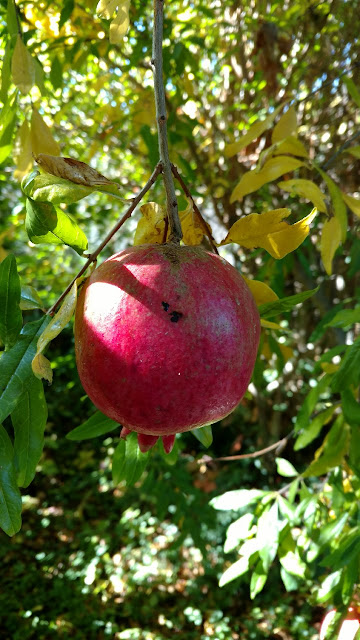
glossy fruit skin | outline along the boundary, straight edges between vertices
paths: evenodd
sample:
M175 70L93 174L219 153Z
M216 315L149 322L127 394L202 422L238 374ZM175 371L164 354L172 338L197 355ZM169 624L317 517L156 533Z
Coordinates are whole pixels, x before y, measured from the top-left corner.
M260 332L259 314L251 293L240 274L224 259L201 248L167 244L163 245L142 245L130 248L111 257L94 270L81 291L76 309L75 326L76 361L81 382L92 401L103 413L122 424L128 430L157 437L186 431L219 420L227 415L238 405L249 384L256 357Z
M337 640L354 640L356 634L360 628L360 610L355 607L350 607L348 610L347 615L345 619L342 623L339 631L339 635L337 636ZM327 613L323 620L321 625L320 632L319 640L325 640L327 630L334 617L336 613L335 608Z

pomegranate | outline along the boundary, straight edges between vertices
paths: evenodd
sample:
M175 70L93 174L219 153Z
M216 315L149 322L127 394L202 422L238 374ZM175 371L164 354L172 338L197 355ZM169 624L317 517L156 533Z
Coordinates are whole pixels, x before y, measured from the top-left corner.
M354 640L357 633L360 628L360 610L356 607L349 607L345 620L342 623L336 640ZM336 613L335 608L327 613L323 620L321 625L320 632L319 640L325 640L328 627L329 627Z
M103 413L123 425L122 437L133 431L137 432L140 449L146 452L162 435L165 451L170 452L176 434L217 421L229 414L241 400L250 381L257 353L260 329L259 314L252 295L240 274L224 259L199 247L170 244L133 246L107 259L89 277L80 293L75 318L75 338L77 366L82 385L93 402Z

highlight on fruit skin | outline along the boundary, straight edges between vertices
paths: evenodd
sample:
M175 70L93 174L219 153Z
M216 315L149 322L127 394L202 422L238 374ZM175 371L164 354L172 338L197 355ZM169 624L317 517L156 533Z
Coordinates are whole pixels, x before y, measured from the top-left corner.
M75 316L75 341L77 368L83 387L97 408L122 425L122 438L132 431L137 432L140 450L147 451L162 436L165 451L170 453L176 434L218 421L231 413L241 400L249 384L256 359L260 333L260 317L254 300L242 276L223 258L200 247L168 245L143 245L132 247L112 256L93 271L80 293Z

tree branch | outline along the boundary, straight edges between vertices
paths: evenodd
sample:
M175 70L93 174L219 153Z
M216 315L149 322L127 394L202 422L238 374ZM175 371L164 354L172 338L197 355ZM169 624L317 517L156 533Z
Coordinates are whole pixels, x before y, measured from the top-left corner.
M230 456L215 458L206 457L201 459L196 462L200 463L208 463L220 461L233 461L259 457L274 450L282 451L287 444L289 438L293 435L293 431L284 438L263 449L256 451L252 453L239 455Z
M156 166L152 174L147 182L136 197L132 201L130 206L126 212L101 243L89 257L83 266L70 283L65 290L52 306L47 312L47 315L52 316L58 306L63 300L68 293L75 282L97 258L99 254L125 222L132 214L137 205L139 204L143 197L155 182L159 174L163 170L160 161Z
M163 38L163 10L164 0L154 0L154 17L153 36L152 63L153 69L157 127L158 133L160 161L162 165L167 204L167 213L169 222L170 234L169 241L179 244L182 238L182 233L181 226L178 214L178 207L173 180L169 155L167 133L167 121L165 95L163 79L162 42Z

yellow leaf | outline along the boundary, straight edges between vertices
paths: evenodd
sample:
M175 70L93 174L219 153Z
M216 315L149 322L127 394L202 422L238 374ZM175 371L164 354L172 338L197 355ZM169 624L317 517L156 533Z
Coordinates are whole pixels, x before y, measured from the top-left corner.
M303 241L309 233L309 225L317 213L315 208L309 215L293 225L289 225L282 220L290 214L289 209L278 209L260 214L253 213L241 219L234 223L225 239L221 244L222 245L234 242L251 249L257 247L261 247L268 251L272 257L279 259L296 249Z
M322 231L320 247L322 261L328 275L331 275L332 271L332 262L334 255L342 240L341 227L339 220L333 216L331 219L325 221Z
M329 362L325 362L321 363L321 365L322 370L326 373L331 374L335 373L339 368L340 365L338 364L333 363Z
M22 39L21 35L18 34L12 59L11 67L13 82L24 95L28 93L34 84L35 80L35 69L34 62Z
M51 367L51 365L49 361L43 354L39 353L34 358L32 362L32 369L35 376L40 379L46 379L51 385L53 378L53 373Z
M27 121L25 119L18 131L14 142L13 153L13 158L16 165L16 169L14 172L14 177L21 181L24 176L31 171L33 163L30 128Z
M118 12L115 18L110 25L110 44L116 44L120 43L126 34L130 23L129 12L130 0L124 0L118 8Z
M289 360L290 359L294 356L294 352L292 348L288 346L283 344L279 344L279 347L281 352L283 356L285 361Z
M274 301L279 299L278 298L277 294L266 284L260 281L255 280L242 276L250 290L254 298L257 305L258 306L265 303Z
M272 113L267 116L264 120L255 122L243 136L237 141L226 146L224 152L225 156L230 157L236 154L244 148L251 142L256 139L260 136L269 128L276 116L283 107L284 105L282 104L275 109Z
M291 172L305 164L302 161L288 156L277 156L269 159L259 171L255 170L247 172L243 175L240 181L232 193L230 202L241 200L244 196L257 190L265 184L274 180L286 173Z
M308 157L308 151L300 140L294 136L289 136L279 144L278 144L273 152L273 155L289 154L306 158Z
M344 203L341 190L339 188L326 172L317 167L316 168L326 183L331 197L333 211L334 215L338 220L340 225L341 231L341 239L343 243L346 239L347 231L347 211L345 203Z
M65 298L59 310L52 319L44 331L40 336L37 343L37 350L32 362L33 373L38 377L47 377L40 375L40 371L48 372L49 366L43 359L38 357L44 350L50 341L51 341L60 333L70 320L75 311L77 299L77 280Z
M51 131L42 118L36 108L33 107L31 126L31 137L32 151L35 157L42 153L56 156L60 155L60 147L53 137Z
M97 5L96 12L100 17L103 17L107 19L110 19L119 3L119 0L100 0Z
M347 195L349 194L342 193L343 200L353 213L358 217L360 217L360 199Z
M153 202L143 204L140 208L143 217L139 220L134 238L134 245L138 245L150 243L151 244L160 244L164 242L165 226L165 221L167 217L166 208L163 206Z
M265 319L260 318L260 323L263 328L268 328L268 329L285 331L286 330L277 323L272 322Z
M189 245L196 245L200 244L203 239L204 235L204 228L193 208L192 202L189 199L186 209L180 212L179 213L180 220L183 234L183 240L184 244ZM211 233L211 227L206 223L210 233Z
M291 179L291 180L279 182L278 187L292 194L298 195L312 202L314 206L318 209L318 211L326 213L327 211L325 203L325 196L314 182L304 179Z
M282 140L292 135L296 134L297 130L297 119L296 112L294 106L290 106L286 112L282 115L279 121L274 128L272 134L272 142L273 144Z

